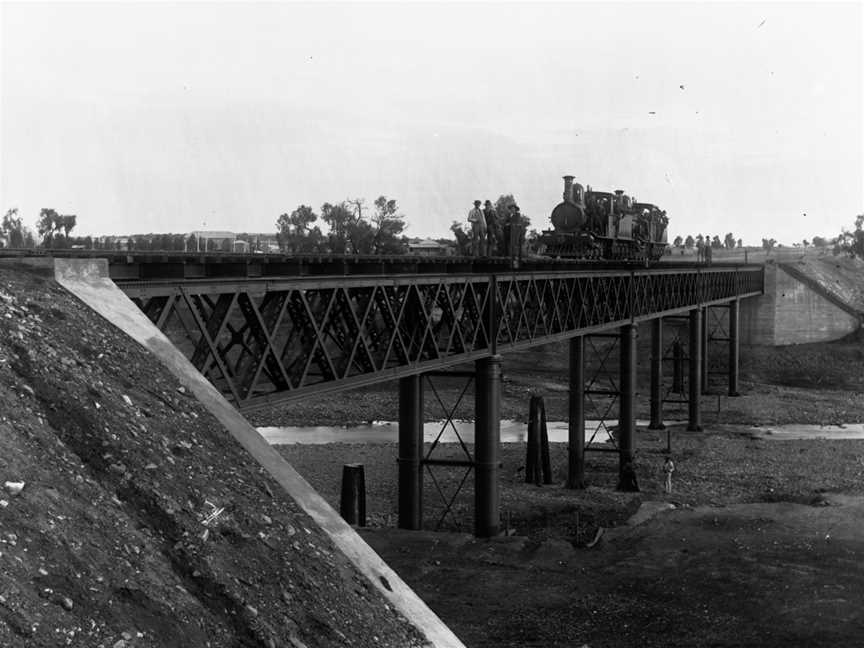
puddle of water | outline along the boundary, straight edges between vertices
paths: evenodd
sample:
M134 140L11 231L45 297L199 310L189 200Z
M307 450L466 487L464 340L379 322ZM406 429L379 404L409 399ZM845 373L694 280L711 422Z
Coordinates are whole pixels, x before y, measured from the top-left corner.
M357 443L361 444L398 443L398 422L381 421L359 426L309 426L263 427L257 429L267 441L273 445L297 444ZM740 427L742 431L766 440L829 439L864 439L864 423L833 426L825 426L797 424L757 427ZM455 421L442 432L443 420L424 423L424 441L432 444L441 432L440 443L457 443L458 439L454 427L464 442L472 445L474 441L474 421ZM503 443L523 442L527 441L527 423L503 419L500 423L500 436ZM608 428L595 421L588 420L586 424L586 440L595 443L610 443ZM546 422L549 441L553 443L567 443L568 423L564 421ZM638 420L636 426L643 427L648 426L648 421ZM605 425L611 427L617 425L617 420L608 420ZM667 425L676 423L667 420Z
M365 425L351 426L317 426L261 427L257 429L267 441L273 445L290 444L363 443L398 443L398 423L382 421ZM432 444L441 432L440 443L457 443L458 439L454 427L464 442L472 445L474 441L474 421L454 421L452 425L448 424L442 433L443 420L424 423L424 441ZM527 423L503 419L500 423L500 433L501 441L506 443L527 441ZM586 440L590 440L593 434L593 443L610 443L608 429L597 421L586 421ZM547 422L547 431L550 442L557 443L567 442L568 434L568 423L564 421ZM606 422L609 427L618 424L614 419ZM638 421L638 425L647 425L647 421Z
M823 439L830 440L853 439L864 439L864 422L855 424L835 425L824 425L792 424L773 426L752 427L747 430L753 435L766 440L790 440Z

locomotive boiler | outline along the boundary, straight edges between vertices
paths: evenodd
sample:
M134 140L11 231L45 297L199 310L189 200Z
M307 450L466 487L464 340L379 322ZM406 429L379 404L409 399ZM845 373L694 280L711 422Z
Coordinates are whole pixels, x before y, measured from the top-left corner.
M620 190L613 193L596 191L573 182L574 176L564 176L563 201L554 208L550 218L554 229L542 232L541 241L545 255L563 258L637 261L661 259L667 246L667 228L668 220L666 213L653 204L637 202Z

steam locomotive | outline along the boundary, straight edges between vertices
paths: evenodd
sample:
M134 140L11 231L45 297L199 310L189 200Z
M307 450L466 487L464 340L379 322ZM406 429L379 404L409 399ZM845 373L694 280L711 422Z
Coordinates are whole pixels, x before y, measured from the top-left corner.
M653 204L637 202L619 189L613 193L593 191L589 185L586 190L581 184L573 182L574 176L563 176L564 182L563 201L554 208L551 215L551 221L554 229L542 232L540 242L546 255L561 258L646 261L660 259L666 251L668 219L666 213Z

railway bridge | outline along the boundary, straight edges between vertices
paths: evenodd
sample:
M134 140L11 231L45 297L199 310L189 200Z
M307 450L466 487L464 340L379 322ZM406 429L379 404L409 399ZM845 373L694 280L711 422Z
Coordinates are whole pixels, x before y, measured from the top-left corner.
M383 381L399 380L399 527L413 529L422 527L423 466L456 463L474 471L475 535L490 536L499 533L499 431L502 364L508 352L569 339L569 440L568 487L584 486L585 430L585 397L592 392L585 373L586 339L592 336L612 337L620 347L615 397L619 405L617 447L621 469L635 457L636 327L642 321L651 321L651 427L663 428L664 320L685 321L686 397L689 430L701 429L700 395L707 378L706 345L709 313L721 308L726 314L728 394L737 395L739 302L763 293L763 266L659 264L650 267L577 263L546 259L529 260L516 267L507 259L376 257L298 258L215 255L114 255L109 258L110 277L193 363L195 367L243 411ZM464 461L435 460L423 455L423 375L469 376L475 383L475 452ZM470 370L452 368L470 363Z

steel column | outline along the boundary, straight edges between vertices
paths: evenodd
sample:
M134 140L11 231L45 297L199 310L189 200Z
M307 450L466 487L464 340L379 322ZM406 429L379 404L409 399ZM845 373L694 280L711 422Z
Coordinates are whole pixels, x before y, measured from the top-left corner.
M687 430L692 431L702 431L701 418L701 400L702 355L701 332L703 327L701 307L690 310L689 321L689 344L690 348L689 367L689 378L688 382L689 394L688 407L689 413Z
M662 368L663 352L663 333L662 318L652 319L650 371L651 376L650 393L650 420L649 429L660 430L664 429L662 408L663 384Z
M638 328L631 324L620 327L620 392L618 429L619 433L619 475L623 477L626 465L632 462L634 454L635 418L636 364L637 355L636 342L638 334Z
M709 307L705 307L701 309L701 325L700 334L701 356L701 394L708 394L709 384Z
M584 337L578 336L570 339L569 344L569 398L568 445L568 467L567 488L574 489L585 489L585 411L584 392L585 388Z
M729 396L738 396L739 360L739 299L734 299L729 303L728 316L729 349L728 368L728 392Z
M419 530L422 526L422 486L423 478L421 465L423 446L423 392L421 375L413 375L399 379L399 424L398 433L399 437L398 478L398 527L404 529Z
M499 484L500 406L501 374L501 355L493 356L476 361L475 426L475 537L490 537L498 534L500 525L499 502Z

